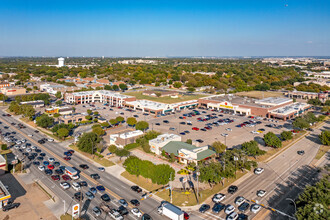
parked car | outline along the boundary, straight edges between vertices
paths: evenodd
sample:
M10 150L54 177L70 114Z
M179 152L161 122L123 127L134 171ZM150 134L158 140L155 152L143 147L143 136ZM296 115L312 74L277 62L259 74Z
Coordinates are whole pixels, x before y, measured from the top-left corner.
M8 204L1 209L5 212L15 208L18 208L20 205L20 203L10 203Z
M247 202L245 202L239 206L238 209L240 212L245 212L247 209L248 211L248 209L250 206L251 205Z
M228 215L232 213L233 211L234 213L235 207L231 205L227 205L226 210L225 208L225 213Z
M213 212L217 214L221 212L225 207L225 205L221 203L215 203L212 209L212 213Z
M204 213L210 209L210 205L206 204L204 204L199 208L199 212Z
M220 193L216 194L215 194L212 199L213 202L218 203L225 199L226 197L224 194Z
M261 210L261 206L258 204L253 204L250 209L252 211L250 212L257 213Z

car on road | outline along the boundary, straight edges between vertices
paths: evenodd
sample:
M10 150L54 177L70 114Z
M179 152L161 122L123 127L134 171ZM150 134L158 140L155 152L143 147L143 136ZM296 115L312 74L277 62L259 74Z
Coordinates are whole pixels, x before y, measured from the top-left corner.
M33 134L28 134L29 137L33 137Z
M59 167L60 166L60 162L56 162L58 161L54 162L53 164L55 167Z
M235 200L235 204L239 206L245 202L245 198L241 196L237 197Z
M67 181L71 180L70 176L66 175L62 175L62 179L65 181Z
M140 204L140 203L137 199L133 199L129 202L134 206L139 206Z
M80 177L78 173L77 175L73 175L71 178L74 180L78 180Z
M297 151L297 154L300 155L304 155L305 153L305 151L304 150L301 150Z
M233 212L225 218L227 219L225 220L237 220L238 218L238 213L234 212Z
M123 216L130 214L129 213L126 207L122 206L119 206L117 211Z
M54 165L48 165L47 168L51 170L53 170L55 168Z
M156 126L160 126L160 123L155 123Z
M63 175L65 173L60 169L56 169L54 172L59 175Z
M250 209L252 211L250 212L257 213L261 210L261 206L258 204L253 204Z
M98 171L99 170L103 172L105 171L105 168L103 167L98 167Z
M80 185L76 182L72 182L72 184L71 184L73 189L77 191L79 191L81 189Z
M80 181L79 184L81 187L87 187L88 185L89 184L85 181Z
M95 187L91 187L90 189L89 187L89 191L94 194L98 193L97 192L97 189Z
M239 206L238 209L240 212L245 212L247 209L248 211L248 209L250 206L251 205L247 202L245 202Z
M61 181L60 186L65 190L70 188L70 184L66 182L62 182Z
M101 197L101 199L105 202L110 202L111 200L110 196L107 194L103 194Z
M74 194L74 198L79 201L84 199L84 197L82 193L80 192L78 192Z
M62 158L67 161L71 160L71 157L67 156L67 157Z
M91 200L95 198L94 194L89 191L88 190L85 194L87 198L87 199Z
M245 214L241 213L237 215L239 216L238 217L237 220L248 220L249 218L249 216Z
M257 192L257 196L260 197L261 197L265 196L266 192L265 190L258 190Z
M52 175L53 174L52 170L46 169L45 172L46 175Z
M102 213L101 209L99 207L95 206L92 210L93 215L97 217L101 215Z
M97 174L91 174L90 177L96 180L101 178L100 177L98 174Z
M141 219L142 220L152 220L152 218L149 214L145 213L145 215L144 213Z
M37 168L41 171L44 171L45 169L45 167L44 166L40 166Z
M255 168L254 171L255 174L260 175L264 170L264 168L263 168L257 167L259 168Z
M229 135L225 133L222 133L221 136L226 137Z
M131 189L136 192L138 193L142 192L142 189L138 186L134 185L136 186L131 186Z
M203 143L204 141L201 139L197 139L195 140L199 143Z
M131 213L135 216L137 217L141 217L142 215L142 214L138 208L133 208L132 210L131 208Z
M192 130L199 131L199 128L195 127L193 127Z
M55 181L59 181L60 180L60 176L58 175L52 175L51 178Z
M221 212L226 206L224 204L220 203L215 203L213 207L212 208L212 212L213 212L217 214Z
M125 199L122 199L118 200L118 203L123 206L126 207L128 206L128 204Z
M10 203L8 204L1 209L5 212L15 208L18 208L20 205L20 203Z
M53 158L48 158L48 161L51 162L55 162L55 159Z
M224 194L220 193L216 194L215 194L212 199L212 200L214 203L218 203L225 199L226 197Z
M233 211L234 213L235 207L229 204L230 205L227 205L224 212L228 215L232 213Z
M96 189L100 192L104 192L105 190L104 186L100 185L96 186Z
M233 194L238 190L238 187L234 185L230 185L232 186L229 186L228 191L228 193Z
M79 167L85 170L89 168L90 167L86 164L82 164L80 165L79 166Z
M202 213L204 213L210 209L210 205L206 204L204 204L199 208L199 212Z
M64 152L64 155L67 156L72 156L72 154L71 153L67 151L68 152Z

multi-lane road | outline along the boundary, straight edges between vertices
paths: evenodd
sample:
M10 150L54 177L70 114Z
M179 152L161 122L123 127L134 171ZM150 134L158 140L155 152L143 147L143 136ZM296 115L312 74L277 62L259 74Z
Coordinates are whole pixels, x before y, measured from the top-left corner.
M0 128L6 132L3 126L8 126L10 131L16 131L16 137L23 139L42 150L46 155L45 159L52 156L56 161L60 162L62 166L69 166L79 168L79 164L87 164L90 168L86 170L80 169L81 180L85 180L91 188L92 186L103 185L106 189L106 193L110 195L112 206L119 207L118 200L124 198L128 202L132 199L140 199L141 195L131 190L129 185L116 178L109 173L100 171L96 166L78 155L74 154L69 162L63 159L64 153L67 149L54 142L47 142L41 145L37 141L45 137L42 133L35 133L33 129L28 126L24 129L20 129L16 126L11 125L11 123L21 123L13 117L1 117L1 123ZM77 203L77 201L73 201L72 197L75 192L74 189L64 190L60 187L59 183L54 181L42 172L38 170L37 166L31 164L30 169L35 178L41 181L58 196L61 200L65 200L66 206L69 204ZM152 198L149 198L142 201L139 207L142 213L147 213L153 217L153 219L165 219L157 214L157 208L160 203ZM92 219L91 209L101 203L100 194L98 194L91 202L85 199L82 204L83 210L85 210L88 206L87 213ZM95 180L89 176L94 173L98 173L102 178ZM131 214L126 218L131 219L138 219ZM88 189L88 187L83 187L84 194ZM110 219L103 215L101 219ZM1 109L0 111L0 116L4 113ZM33 134L33 136L29 138L28 134ZM132 209L132 206L128 207Z

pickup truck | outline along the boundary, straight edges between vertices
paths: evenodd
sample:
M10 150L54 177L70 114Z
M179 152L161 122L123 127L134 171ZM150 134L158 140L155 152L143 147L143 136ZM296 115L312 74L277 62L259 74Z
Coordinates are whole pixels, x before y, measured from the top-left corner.
M120 214L117 210L113 209L112 208L109 212L109 214L113 219L118 220L123 220L124 219L122 215L120 215Z

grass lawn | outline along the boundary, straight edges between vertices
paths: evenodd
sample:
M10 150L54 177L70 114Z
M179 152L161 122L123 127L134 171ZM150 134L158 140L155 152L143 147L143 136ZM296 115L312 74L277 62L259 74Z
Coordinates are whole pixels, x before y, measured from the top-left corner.
M179 102L191 100L198 99L204 97L208 96L207 95L203 95L195 94L197 95L191 94L193 95L187 95L179 96L178 98L164 97L154 97L143 95L141 94L144 92L128 92L123 94L128 95L134 96L138 99L143 99L160 102L165 103L170 103L168 104Z
M315 159L319 160L320 159L321 159L324 154L330 150L330 146L323 145L321 146L320 147L315 157Z
M239 96L244 96L254 98L260 99L264 98L273 97L279 97L284 95L280 92L268 91L249 91L247 92L239 92L235 94Z
M95 155L93 159L93 156L91 154L84 152L80 151L77 146L73 145L70 145L70 149L71 148L76 151L77 151L90 159L96 162L105 167L109 167L115 165L113 162L103 158L99 158L99 157Z
M228 181L225 181L224 185L220 184L215 185L213 188L208 189L204 190L200 190L199 195L200 195L200 199L199 204L203 203L208 197L212 196L230 185L235 181L248 172L239 172L238 170L237 175L237 179L233 178L228 179ZM197 201L194 192L190 191L188 195L182 192L178 192L173 190L172 201L173 204L179 206L192 206L197 205ZM154 190L161 187L160 185L155 184L151 183L151 181L146 179L143 177L137 177L133 175L131 175L127 172L126 171L121 174L121 175L132 182L150 191ZM165 200L170 201L170 199L169 190L165 190L163 191L155 194Z
M65 214L60 216L60 220L72 220L72 216L68 214Z

